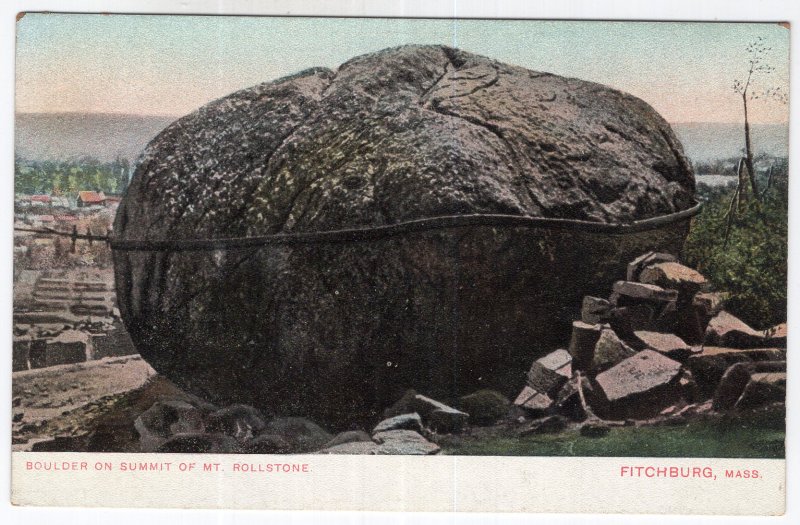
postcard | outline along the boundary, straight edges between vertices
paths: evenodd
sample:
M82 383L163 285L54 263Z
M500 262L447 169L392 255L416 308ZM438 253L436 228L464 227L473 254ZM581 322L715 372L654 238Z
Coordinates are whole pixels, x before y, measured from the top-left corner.
M14 189L12 503L45 506L508 512L559 512L777 515L785 510L790 27L785 23L158 15L28 12L17 19Z

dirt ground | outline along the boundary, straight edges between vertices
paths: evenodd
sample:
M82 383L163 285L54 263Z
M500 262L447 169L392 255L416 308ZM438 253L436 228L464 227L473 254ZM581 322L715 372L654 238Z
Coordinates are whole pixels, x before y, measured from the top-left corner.
M78 436L86 433L86 426L120 395L139 388L155 376L155 372L140 356L126 356L18 372L13 373L12 390L13 408L12 451L30 450L34 443L58 436Z

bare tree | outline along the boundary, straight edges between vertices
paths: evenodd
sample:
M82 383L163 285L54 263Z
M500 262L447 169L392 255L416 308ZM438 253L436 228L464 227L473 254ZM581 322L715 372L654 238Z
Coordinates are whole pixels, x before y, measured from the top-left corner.
M753 153L748 112L748 101L760 99L774 99L786 104L787 98L785 91L780 87L769 87L765 89L759 89L755 84L757 77L773 73L775 69L766 63L767 54L773 49L767 45L764 37L758 37L747 46L746 51L748 55L748 70L745 79L735 79L733 87L734 92L742 97L744 117L745 151L744 162L749 180L751 193L754 198L759 196L753 161ZM743 174L740 167L740 175L737 187L737 201L746 199Z

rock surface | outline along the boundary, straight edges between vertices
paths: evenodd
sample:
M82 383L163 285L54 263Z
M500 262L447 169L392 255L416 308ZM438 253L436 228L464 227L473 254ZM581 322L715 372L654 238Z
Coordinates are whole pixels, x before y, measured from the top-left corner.
M334 70L314 68L223 97L174 122L147 146L116 216L113 232L118 240L199 239L324 231L381 226L444 215L497 214L575 219L606 223L645 219L687 209L693 204L694 178L682 148L666 121L643 101L601 85L524 69L442 46L407 46L356 57ZM686 220L655 230L620 236L511 227L469 226L338 244L286 245L198 252L114 251L118 306L136 348L154 368L182 387L220 405L242 402L276 415L302 414L338 429L373 418L408 387L442 398L453 398L486 387L510 396L519 390L529 357L525 350L542 343L543 327L555 342L569 329L569 314L563 308L608 285L618 274L617 264L647 249L678 253L687 232Z
M275 419L266 424L262 433L279 436L292 447L292 452L308 452L320 449L328 442L332 439L332 436L318 425L304 418L296 417L286 417Z
M365 442L372 442L370 435L364 431L358 430L352 431L345 431L338 434L325 445L325 448L328 448L348 443Z
M435 454L441 450L439 446L427 440L417 432L409 430L392 430L374 434L373 439L379 446L375 453L381 455L430 455Z
M418 413L411 413L395 416L381 421L372 431L373 434L390 430L407 429L417 431L422 431L422 421Z

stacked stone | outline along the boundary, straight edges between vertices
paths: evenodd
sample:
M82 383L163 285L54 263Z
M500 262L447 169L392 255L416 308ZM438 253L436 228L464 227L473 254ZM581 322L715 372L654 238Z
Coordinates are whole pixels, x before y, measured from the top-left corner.
M709 291L708 281L698 272L681 264L670 254L648 252L628 264L626 280L614 283L610 298L584 297L580 320L574 321L569 345L535 361L527 375L527 383L513 403L535 417L559 415L587 422L587 429L596 428L597 420L640 420L706 411L742 410L785 401L786 361L786 325L782 324L763 331L756 330L723 309L726 294Z

